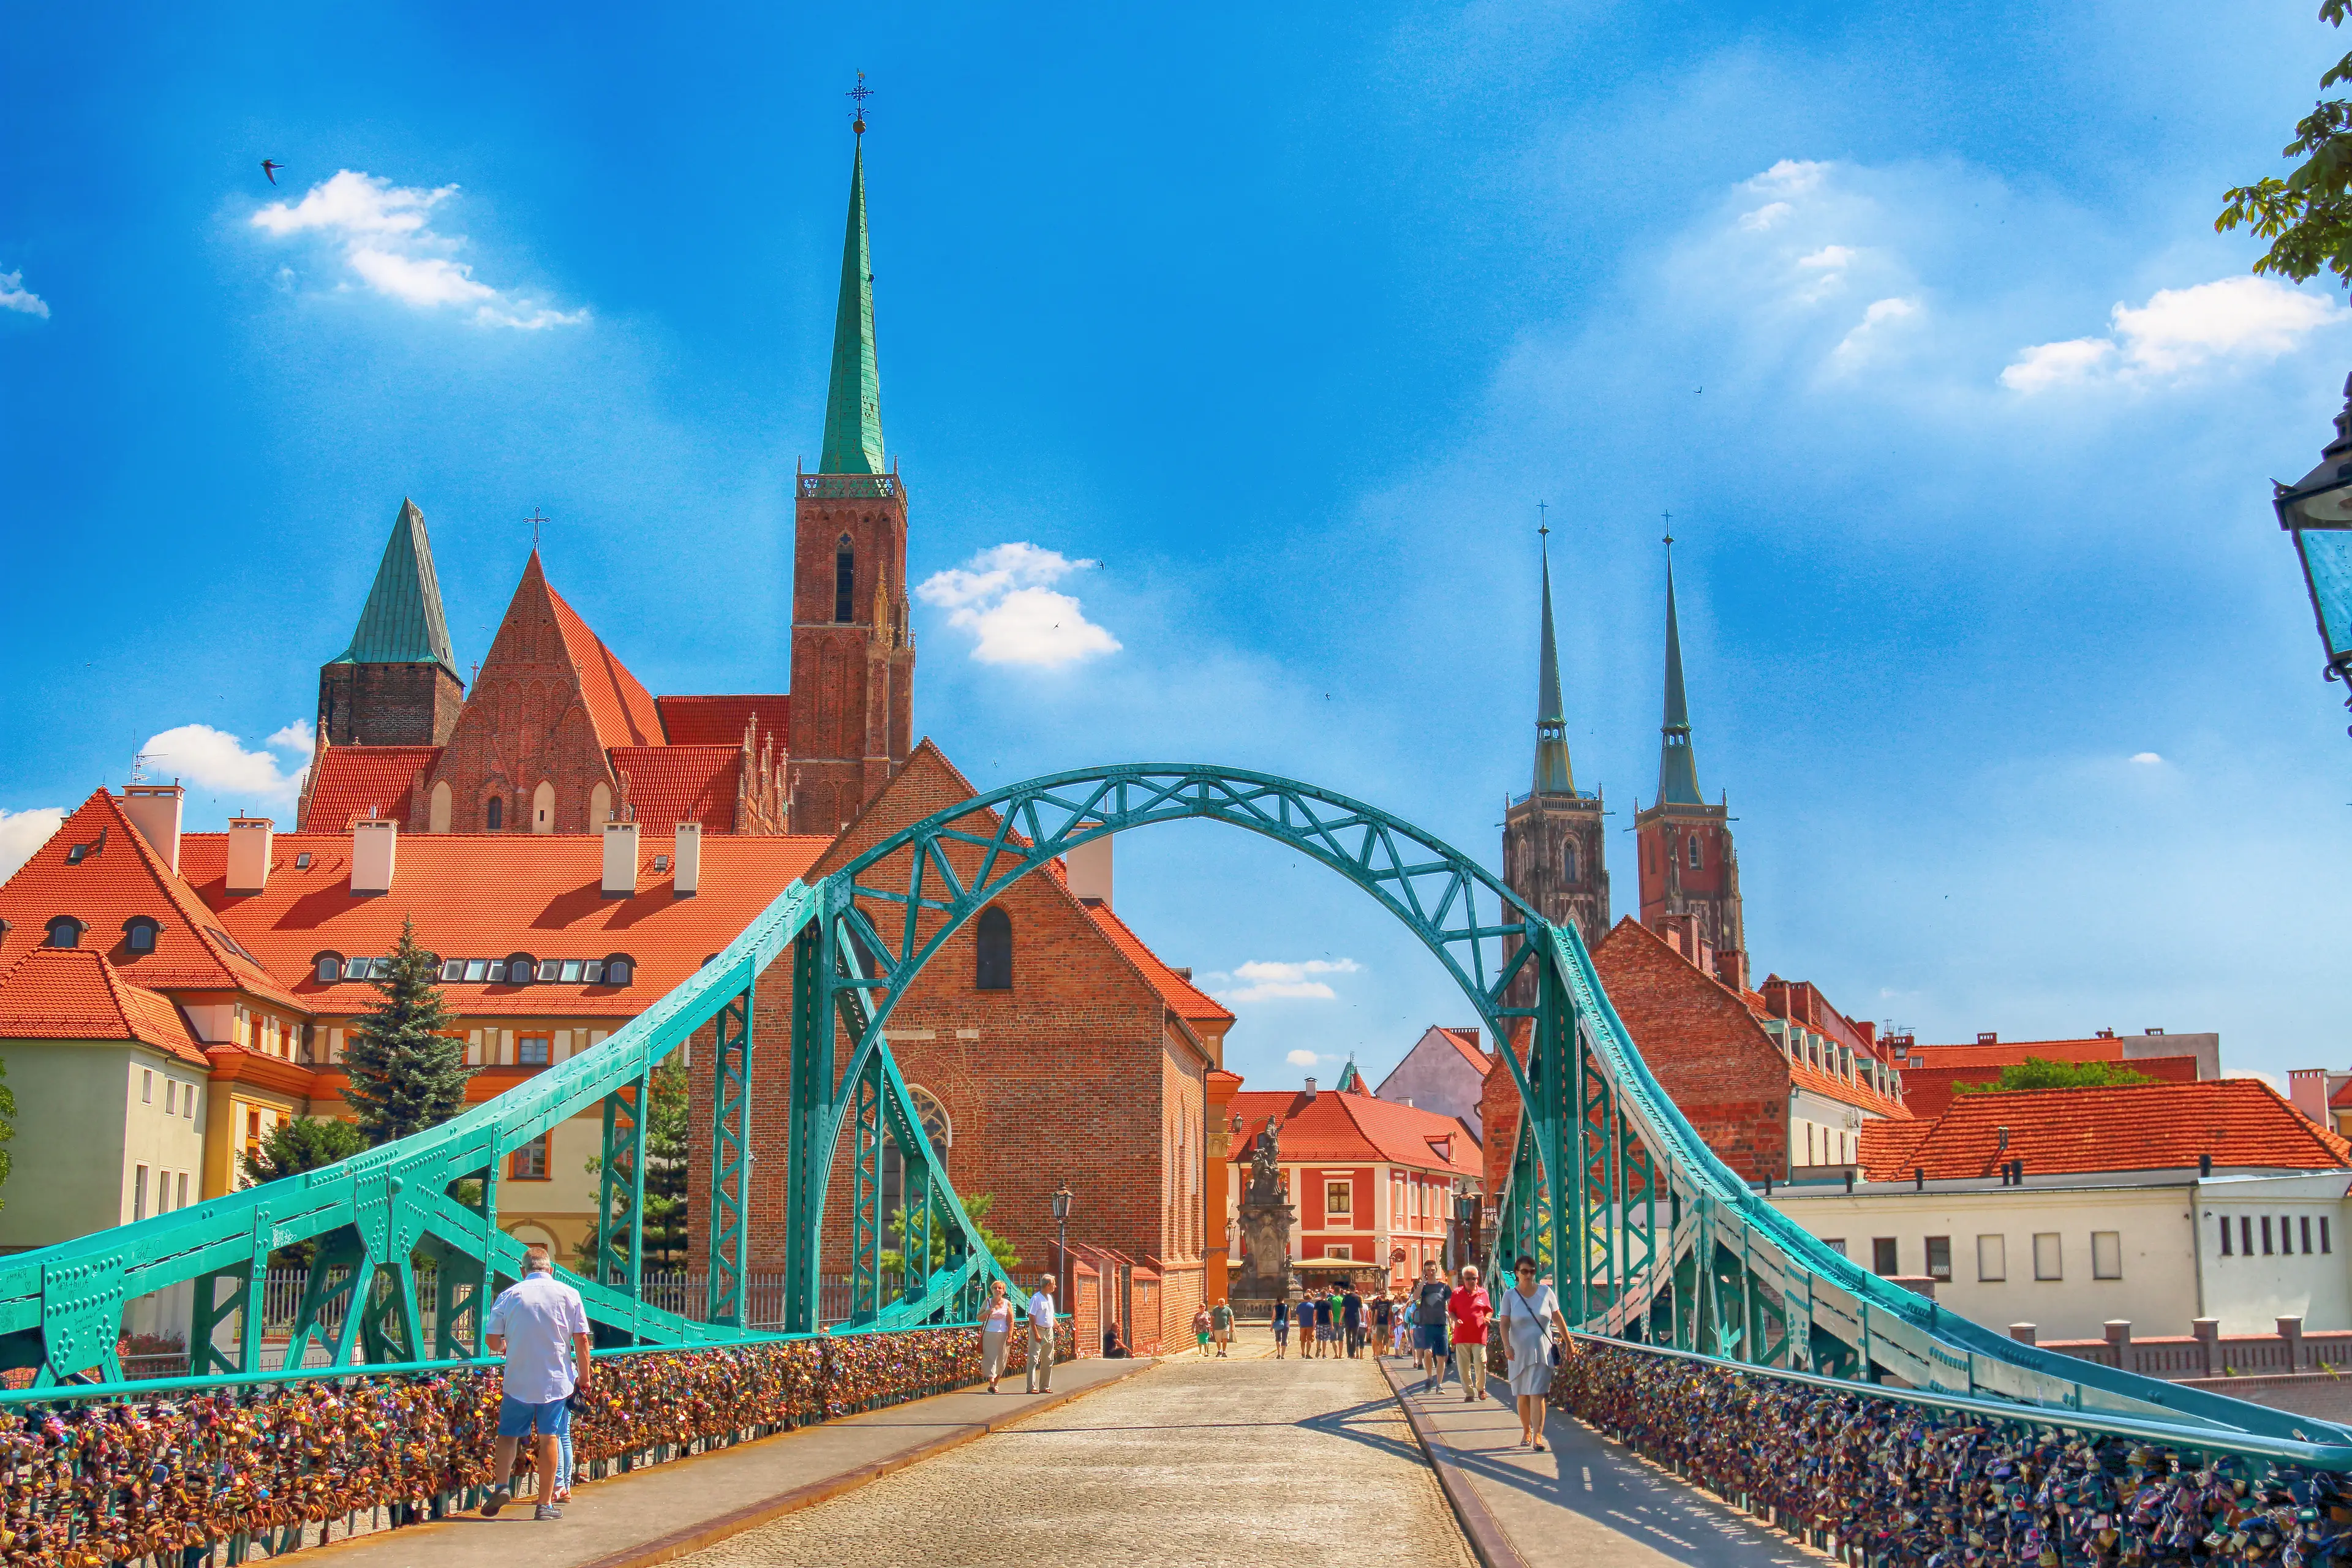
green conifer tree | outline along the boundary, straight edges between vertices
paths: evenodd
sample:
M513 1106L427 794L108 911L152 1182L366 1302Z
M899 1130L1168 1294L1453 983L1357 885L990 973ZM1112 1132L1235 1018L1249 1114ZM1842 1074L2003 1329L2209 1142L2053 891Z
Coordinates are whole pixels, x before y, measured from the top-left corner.
M323 1167L364 1151L369 1145L366 1136L353 1123L331 1118L297 1117L276 1124L256 1151L239 1152L238 1163L248 1183L257 1184L270 1182Z
M342 1060L349 1078L344 1094L371 1145L378 1145L438 1125L464 1109L466 1085L472 1073L465 1063L466 1041L448 1033L455 1022L436 983L438 958L416 944L412 921L404 919L401 936L382 974L372 981L383 1000L374 1010L356 1021L347 1036Z
M688 1079L681 1053L674 1053L656 1068L650 1077L650 1104L646 1132L646 1163L643 1224L644 1268L648 1270L682 1270L688 1263ZM593 1269L597 1236L593 1228L575 1249L576 1263L583 1269ZM584 1169L593 1176L602 1173L601 1156L590 1156Z

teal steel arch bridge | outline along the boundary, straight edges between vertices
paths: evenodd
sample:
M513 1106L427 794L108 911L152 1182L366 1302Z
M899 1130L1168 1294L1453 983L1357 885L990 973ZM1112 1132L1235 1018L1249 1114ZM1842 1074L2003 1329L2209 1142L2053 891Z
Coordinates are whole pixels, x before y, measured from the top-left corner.
M193 1288L192 1381L250 1378L260 1371L263 1280L269 1254L308 1241L314 1254L285 1366L322 1346L335 1371L461 1361L480 1355L484 1303L520 1269L522 1247L498 1225L505 1157L562 1120L602 1107L604 1203L593 1266L573 1276L602 1343L695 1348L772 1338L744 1321L751 1220L751 1086L783 1047L790 1102L785 1333L817 1332L820 1268L837 1150L848 1140L849 1327L882 1331L970 1321L998 1268L935 1155L884 1035L893 1007L951 934L1015 881L1094 838L1165 821L1213 819L1266 837L1335 870L1403 921L1464 990L1495 1039L1526 1039L1525 1060L1505 1049L1522 1109L1496 1232L1500 1253L1532 1253L1557 1282L1569 1321L1590 1334L1939 1405L2352 1468L2352 1430L2129 1373L2013 1342L1860 1268L1780 1215L1711 1152L1643 1063L1574 930L1548 922L1479 863L1388 813L1326 789L1260 773L1213 766L1132 764L1052 774L978 795L892 835L814 886L795 882L708 965L601 1044L440 1126L320 1169L0 1262L0 1365L36 1369L34 1396L79 1373L119 1380L115 1349L129 1301L184 1283ZM645 1121L650 1072L705 1025L715 1025L706 1310L697 1319L648 1305L640 1288ZM900 1155L906 1219L899 1275L882 1270L884 1145ZM790 984L789 1040L754 1039L759 988ZM430 1343L416 1266L434 1266Z

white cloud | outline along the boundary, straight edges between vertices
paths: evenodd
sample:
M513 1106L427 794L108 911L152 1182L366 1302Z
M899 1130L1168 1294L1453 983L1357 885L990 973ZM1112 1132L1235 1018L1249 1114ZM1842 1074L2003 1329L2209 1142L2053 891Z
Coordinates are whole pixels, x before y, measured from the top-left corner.
M0 807L0 883L12 877L24 863L58 830L66 813L59 807L40 807L11 812Z
M207 792L238 796L240 801L264 804L290 802L299 789L306 768L284 773L278 758L265 751L246 752L237 737L200 723L172 728L151 738L142 749L146 773L153 777L173 777ZM274 733L268 743L278 744L300 721Z
M2328 297L2307 293L2266 277L2246 275L2153 294L2144 307L2117 302L2111 310L2111 334L2029 346L2000 375L2002 385L2029 395L2061 385L2175 380L2213 361L2273 360L2297 348L2311 332L2343 322L2347 312Z
M915 592L926 603L947 610L950 626L974 634L973 658L980 662L1055 668L1120 650L1121 645L1107 629L1086 619L1078 600L1050 586L1073 571L1098 567L1098 562L1068 560L1057 552L1015 541L978 552L965 567L942 570L923 582Z
M315 733L311 721L307 719L298 719L269 735L264 743L271 748L306 752L311 752L315 746Z
M1204 980L1225 984L1240 981L1238 988L1220 988L1213 983L1210 994L1228 1003L1250 1003L1272 1000L1336 1000L1336 992L1317 975L1360 973L1360 966L1351 959L1300 961L1246 961L1229 974L1204 976Z
M1285 1059L1287 1064L1303 1068L1313 1067L1319 1059L1316 1052L1306 1049L1295 1049L1286 1054Z
M47 319L51 310L45 300L24 287L21 271L0 272L0 309Z
M1794 210L1790 203L1783 201L1775 201L1741 214L1738 221L1740 228L1752 232L1767 231Z
M345 169L306 193L298 203L274 202L252 214L251 225L280 239L309 233L340 247L343 262L362 286L416 310L452 308L467 311L474 324L532 330L584 322L587 310L563 312L476 279L472 267L451 257L468 242L464 235L441 235L431 226L433 211L457 193L455 184L433 189L395 186L388 180Z
M1916 320L1921 313L1921 304L1915 299L1891 297L1875 300L1865 310L1863 320L1847 333L1832 352L1832 362L1842 366L1851 366L1867 356L1889 330Z
M2163 760L2159 754L2152 752L2144 752L2131 755L2129 761L2133 763L2150 766L2160 765Z
M1853 260L1856 253L1852 247L1832 244L1800 258L1797 263L1800 268L1842 269Z

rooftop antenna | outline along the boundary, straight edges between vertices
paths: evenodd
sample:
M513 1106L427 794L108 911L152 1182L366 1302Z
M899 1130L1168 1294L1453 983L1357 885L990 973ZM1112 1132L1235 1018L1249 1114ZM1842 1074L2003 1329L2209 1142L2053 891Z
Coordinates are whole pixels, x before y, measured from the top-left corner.
M143 771L151 754L143 752L135 754L128 783L137 784L145 782L146 776Z
M871 95L871 89L866 87L863 70L856 72L856 85L844 95L852 98L854 105L853 132L861 138L866 128L863 109L865 100Z

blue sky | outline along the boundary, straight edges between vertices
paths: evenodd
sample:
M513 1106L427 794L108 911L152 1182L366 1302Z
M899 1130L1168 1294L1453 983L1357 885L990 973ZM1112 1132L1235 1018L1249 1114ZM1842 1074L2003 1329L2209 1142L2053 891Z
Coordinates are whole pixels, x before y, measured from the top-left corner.
M165 732L203 826L242 806L287 815L319 663L341 648L401 497L427 514L461 663L480 657L545 509L550 577L656 691L771 689L783 683L789 476L817 447L849 149L844 89L866 69L884 430L910 485L921 653L917 721L982 786L1090 761L1222 759L1325 783L1387 806L1493 862L1503 795L1527 787L1535 681L1535 501L1549 500L1575 767L1629 824L1655 783L1663 510L1673 510L1701 783L1736 812L1752 961L1935 1039L2219 1028L2232 1068L2344 1065L2347 979L2332 905L2351 875L2345 731L2265 484L2307 469L2338 405L2352 323L2336 294L2248 281L2252 242L2210 229L2223 187L2264 174L2342 40L2293 5L1555 5L1220 7L1139 20L1094 7L570 8L556 17L438 5L20 10L0 75L0 457L7 570L0 574L0 842L26 843ZM1260 1086L1399 1056L1424 1023L1470 1016L1411 939L1334 879L1239 834L1166 828L1119 845L1119 905L1169 957L1243 994L1231 1062ZM1097 637L1055 636L1045 594L1070 597ZM1616 853L1617 911L1635 900L1631 852Z

